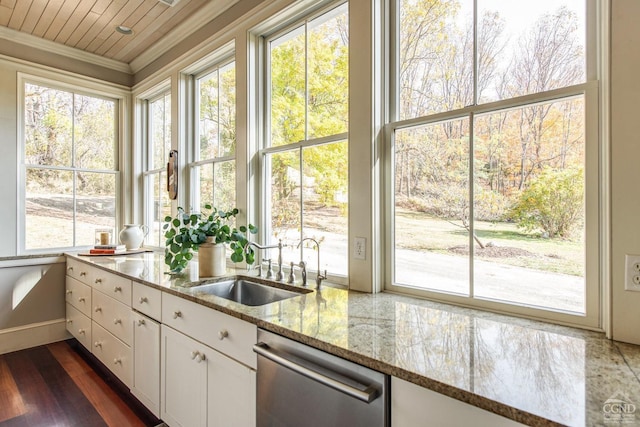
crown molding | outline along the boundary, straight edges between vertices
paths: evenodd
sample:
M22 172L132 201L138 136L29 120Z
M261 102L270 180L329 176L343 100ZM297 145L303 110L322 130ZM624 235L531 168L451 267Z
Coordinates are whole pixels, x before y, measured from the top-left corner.
M18 31L0 25L0 38L16 43L21 44L51 53L57 54L65 57L81 61L117 71L132 74L132 70L129 64L107 58L75 48Z
M238 2L240 0L211 0L195 14L178 25L136 58L129 63L131 70L134 74L143 69L186 38L223 13Z

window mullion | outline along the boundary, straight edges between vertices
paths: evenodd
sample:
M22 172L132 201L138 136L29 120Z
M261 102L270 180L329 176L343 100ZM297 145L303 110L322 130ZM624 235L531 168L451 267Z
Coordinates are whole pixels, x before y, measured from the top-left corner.
M475 190L474 179L475 179L474 156L475 156L474 149L474 113L471 111L468 118L469 122L469 143L468 148L469 152L468 157L468 164L469 169L468 174L469 184L468 188L469 217L469 286L469 295L472 299L474 296L474 273L475 251L475 244L474 240L475 232L475 221L474 202L475 198L474 194Z

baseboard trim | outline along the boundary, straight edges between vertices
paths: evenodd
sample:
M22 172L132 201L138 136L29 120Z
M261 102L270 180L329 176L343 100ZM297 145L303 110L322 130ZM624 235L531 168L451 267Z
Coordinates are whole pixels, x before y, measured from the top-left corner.
M66 320L63 318L44 322L35 323L17 327L0 330L0 354L7 353L63 340L70 338L70 336L66 330Z

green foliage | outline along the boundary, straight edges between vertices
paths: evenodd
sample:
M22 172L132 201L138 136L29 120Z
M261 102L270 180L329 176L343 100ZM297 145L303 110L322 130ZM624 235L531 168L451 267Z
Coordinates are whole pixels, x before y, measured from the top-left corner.
M554 170L546 167L529 185L521 194L518 201L512 210L512 216L519 226L528 231L540 228L551 237L569 237L571 230L583 219L582 215L584 200L584 174L582 168L577 168L561 170Z
M180 272L185 268L200 245L206 241L208 237L213 237L214 243L219 244L228 244L232 251L231 258L232 262L241 262L245 260L250 265L255 261L253 249L249 246L245 253L245 247L248 242L247 233L256 234L258 230L254 225L231 227L229 222L233 220L239 212L237 208L229 211L219 210L208 204L203 207L209 212L189 214L185 212L183 208L179 207L176 217L166 216L163 228L166 240L165 257L165 262L170 268L171 272Z

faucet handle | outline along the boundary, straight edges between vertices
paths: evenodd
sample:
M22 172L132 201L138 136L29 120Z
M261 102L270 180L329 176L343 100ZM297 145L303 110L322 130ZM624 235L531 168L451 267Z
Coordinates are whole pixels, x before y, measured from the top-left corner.
M269 279L273 278L274 273L272 267L272 260L267 258L268 268L265 278Z
M290 271L287 282L289 284L293 284L295 281L294 264L295 266L294 262L290 262Z

